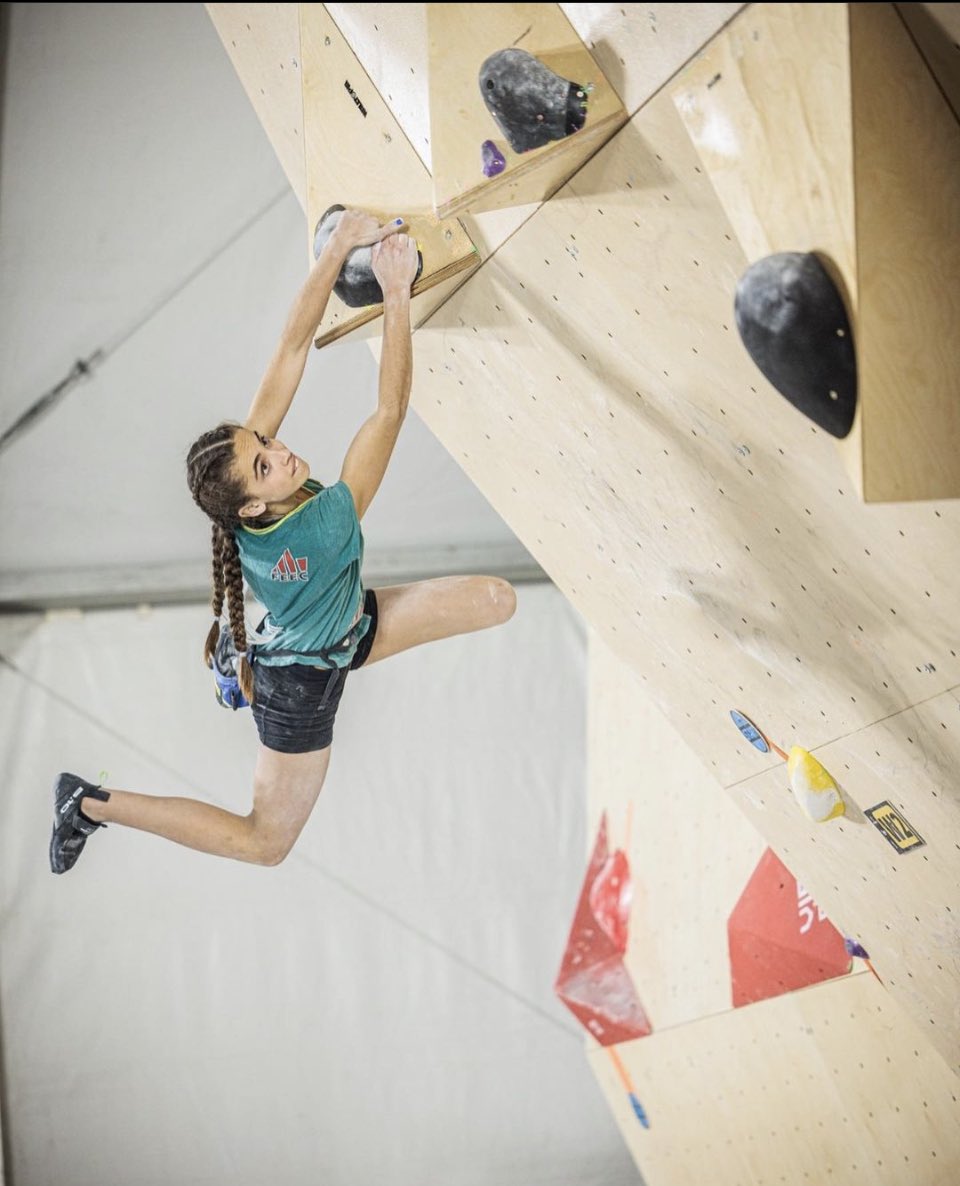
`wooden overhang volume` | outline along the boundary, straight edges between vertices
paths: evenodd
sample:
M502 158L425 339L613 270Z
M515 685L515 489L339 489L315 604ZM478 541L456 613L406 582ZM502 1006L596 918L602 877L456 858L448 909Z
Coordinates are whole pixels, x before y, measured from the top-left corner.
M481 262L473 244L459 220L435 217L431 177L323 5L210 4L207 9L306 214L309 258L312 264L315 229L323 213L336 204L363 210L384 220L404 217L423 257L422 272L413 289L412 321L419 325L450 292L450 279L467 275ZM378 319L383 305L351 307L332 294L316 336L317 346L331 343Z
M834 275L844 296L853 331L859 383L858 408L852 431L840 446L849 474L866 502L960 497L960 357L956 329L960 321L960 127L948 99L894 4L757 4L748 6L681 74L671 93L727 215L751 263L775 252L813 252ZM925 43L929 55L939 30L928 22Z
M628 112L558 4L425 4L429 52L430 139L435 209L441 218L466 210L477 212L545 200L579 169L588 158L626 122ZM495 146L502 161L500 173L484 176L480 150L486 141Z

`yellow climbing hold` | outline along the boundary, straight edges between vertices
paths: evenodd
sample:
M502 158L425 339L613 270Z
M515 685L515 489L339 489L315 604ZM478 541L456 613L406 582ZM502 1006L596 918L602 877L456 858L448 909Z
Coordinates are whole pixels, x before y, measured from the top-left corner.
M787 767L792 791L797 801L806 814L816 822L824 822L845 814L844 801L834 780L828 772L809 752L795 745L789 751Z

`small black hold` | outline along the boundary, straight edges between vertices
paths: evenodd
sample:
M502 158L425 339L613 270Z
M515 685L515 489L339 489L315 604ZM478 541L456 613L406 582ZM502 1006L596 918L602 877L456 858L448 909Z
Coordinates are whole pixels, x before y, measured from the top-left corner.
M737 327L746 350L766 378L783 396L821 428L840 439L847 436L852 426L857 404L857 366L849 321L840 292L815 253L785 252L765 257L749 267L738 282L734 305Z
M334 287L334 292L345 305L352 308L365 307L383 303L383 291L373 272L372 263L372 246L354 248L347 256ZM337 224L344 209L343 205L333 205L323 214L316 227L314 241L314 257L318 258L324 246ZM418 251L418 265L415 281L420 277L423 267L423 255Z

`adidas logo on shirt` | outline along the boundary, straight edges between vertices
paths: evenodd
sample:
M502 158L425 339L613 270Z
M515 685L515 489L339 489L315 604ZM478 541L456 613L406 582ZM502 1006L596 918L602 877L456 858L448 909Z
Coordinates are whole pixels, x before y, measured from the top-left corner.
M308 561L306 557L296 559L288 548L283 553L271 572L271 579L278 581L308 581Z

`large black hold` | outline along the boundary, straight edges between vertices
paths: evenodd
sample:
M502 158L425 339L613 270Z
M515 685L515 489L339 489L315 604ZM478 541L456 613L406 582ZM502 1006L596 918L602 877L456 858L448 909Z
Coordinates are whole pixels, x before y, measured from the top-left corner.
M736 324L746 350L769 382L791 403L825 431L840 439L848 435L853 423L857 401L857 375L855 351L848 316L839 290L814 253L784 252L766 257L749 266L738 282L734 305Z
M347 256L334 287L334 293L350 308L364 307L383 303L383 293L372 267L372 246L354 248ZM336 226L344 209L343 205L333 205L323 215L316 226L313 249L315 258L319 257L323 247ZM422 253L418 252L418 265L415 281L421 276L423 265Z
M515 47L495 52L483 62L479 75L480 91L487 107L516 153L523 153L563 138L582 128L586 119L587 87L559 76L531 54Z

